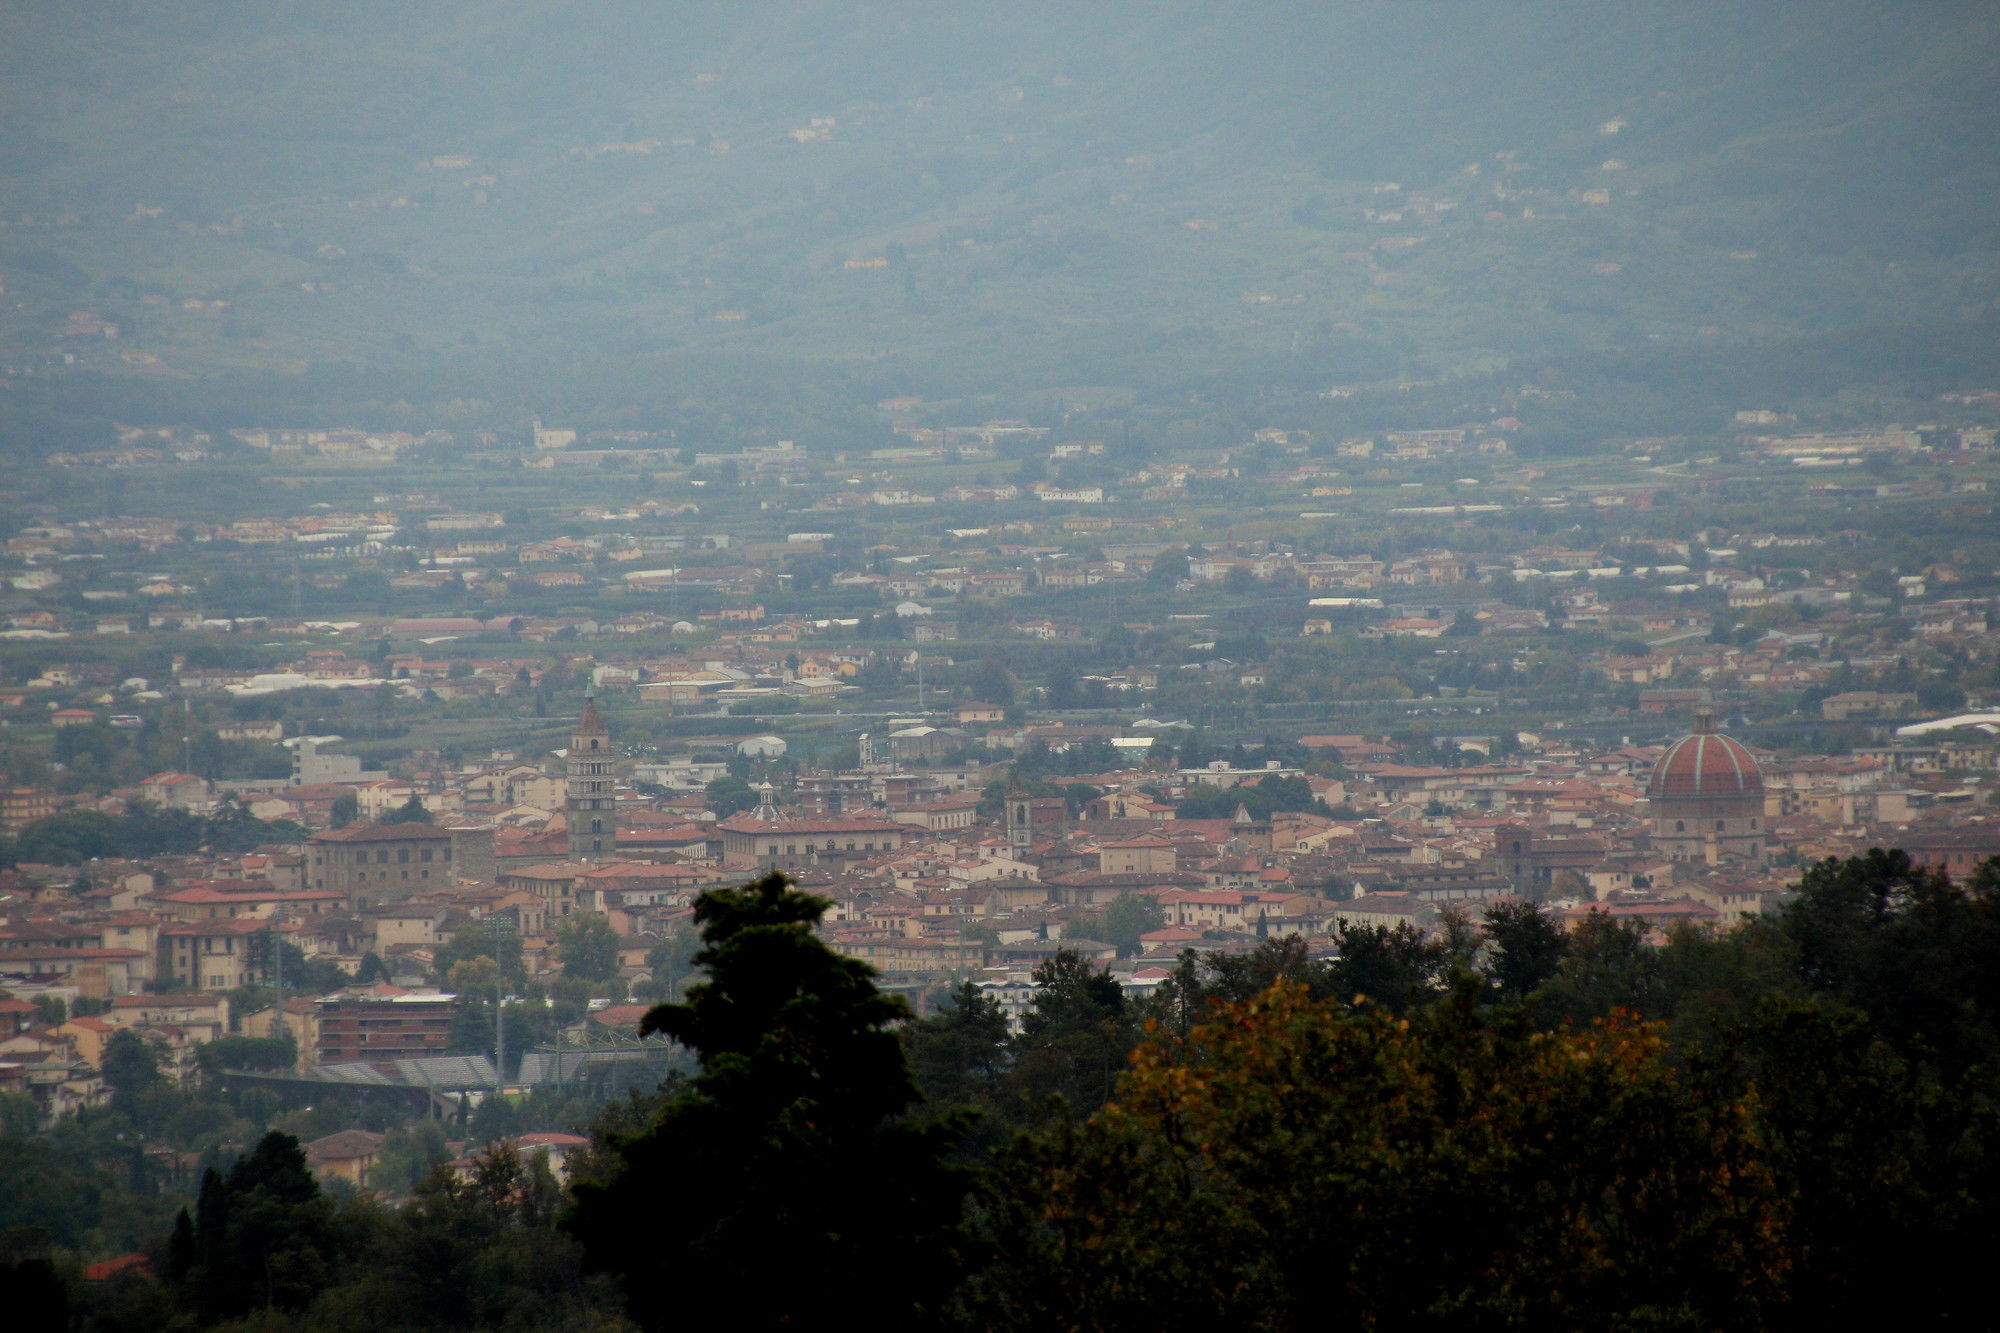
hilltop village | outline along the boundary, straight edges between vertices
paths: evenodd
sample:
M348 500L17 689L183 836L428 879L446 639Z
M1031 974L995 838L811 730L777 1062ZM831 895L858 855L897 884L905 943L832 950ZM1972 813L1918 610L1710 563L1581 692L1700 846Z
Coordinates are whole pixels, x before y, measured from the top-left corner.
M1506 419L1334 439L1270 427L1219 451L1175 452L1012 419L958 427L913 398L878 405L896 446L854 455L775 442L723 450L535 425L523 440L344 431L130 429L116 452L52 455L5 542L0 908L0 1090L27 1092L50 1118L104 1098L98 1062L112 1033L134 1029L192 1078L204 1043L240 1036L287 1041L288 1079L475 1089L536 1084L560 1059L632 1060L646 1004L688 984L695 896L779 868L831 903L822 934L923 1010L968 979L1017 1019L1033 1005L1035 968L1067 949L1107 969L1133 997L1160 986L1185 950L1237 952L1291 934L1326 952L1348 926L1440 933L1508 900L1641 922L1653 938L1772 910L1809 862L1888 844L1956 873L2000 852L2000 554L1986 488L1997 472L1989 395L1959 396L1928 426L1845 428L1747 410L1719 449L1655 440L1593 461L1517 459Z

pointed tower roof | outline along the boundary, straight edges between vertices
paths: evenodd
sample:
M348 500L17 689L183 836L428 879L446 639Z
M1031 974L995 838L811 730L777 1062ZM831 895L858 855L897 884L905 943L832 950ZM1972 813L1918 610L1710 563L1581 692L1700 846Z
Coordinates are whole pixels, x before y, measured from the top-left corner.
M608 735L608 731L601 720L593 696L586 696L581 716L573 734L578 735Z

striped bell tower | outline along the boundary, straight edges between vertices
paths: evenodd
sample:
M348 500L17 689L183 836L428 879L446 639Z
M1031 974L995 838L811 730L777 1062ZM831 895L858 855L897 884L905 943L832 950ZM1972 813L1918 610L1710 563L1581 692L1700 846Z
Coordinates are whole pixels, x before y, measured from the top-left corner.
M615 852L615 810L613 768L615 751L592 698L586 698L580 719L570 738L566 762L566 818L570 859L593 862L612 858Z

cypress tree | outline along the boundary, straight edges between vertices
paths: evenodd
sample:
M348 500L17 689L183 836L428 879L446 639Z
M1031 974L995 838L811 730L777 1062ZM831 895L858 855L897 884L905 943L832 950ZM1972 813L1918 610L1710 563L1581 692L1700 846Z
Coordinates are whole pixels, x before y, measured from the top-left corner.
M868 1323L909 1328L932 1322L949 1289L948 1248L962 1202L963 1183L942 1159L958 1129L954 1121L915 1123L903 1114L919 1100L895 1029L908 1007L875 988L871 967L830 951L812 932L827 905L774 874L742 888L704 893L694 912L706 945L695 960L708 974L683 1003L660 1005L647 1014L641 1032L667 1034L698 1054L702 1071L668 1101L650 1128L618 1145L621 1163L606 1181L580 1184L568 1225L584 1244L588 1264L622 1279L630 1313L641 1326L768 1328ZM895 1282L858 1281L894 1255Z
M177 1212L166 1250L165 1275L167 1282L177 1285L185 1282L194 1266L197 1256L194 1228L188 1211L184 1206Z

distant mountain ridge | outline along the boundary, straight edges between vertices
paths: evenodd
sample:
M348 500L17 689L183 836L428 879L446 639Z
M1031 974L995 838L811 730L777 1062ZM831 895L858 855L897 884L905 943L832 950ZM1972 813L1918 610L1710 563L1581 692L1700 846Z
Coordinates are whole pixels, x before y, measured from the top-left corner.
M751 362L903 366L923 384L1134 383L1135 377L1256 366L1300 387L1403 374L1458 375L1546 353L1778 340L1848 327L1976 320L2000 297L1999 19L1991 6L1944 0L1748 4L1695 0L1216 4L781 0L755 5L475 0L456 5L109 1L81 6L13 6L0 16L0 275L15 303L0 316L0 359L35 366L57 352L107 375L187 376L423 362L448 375L550 355L616 363L717 356Z

